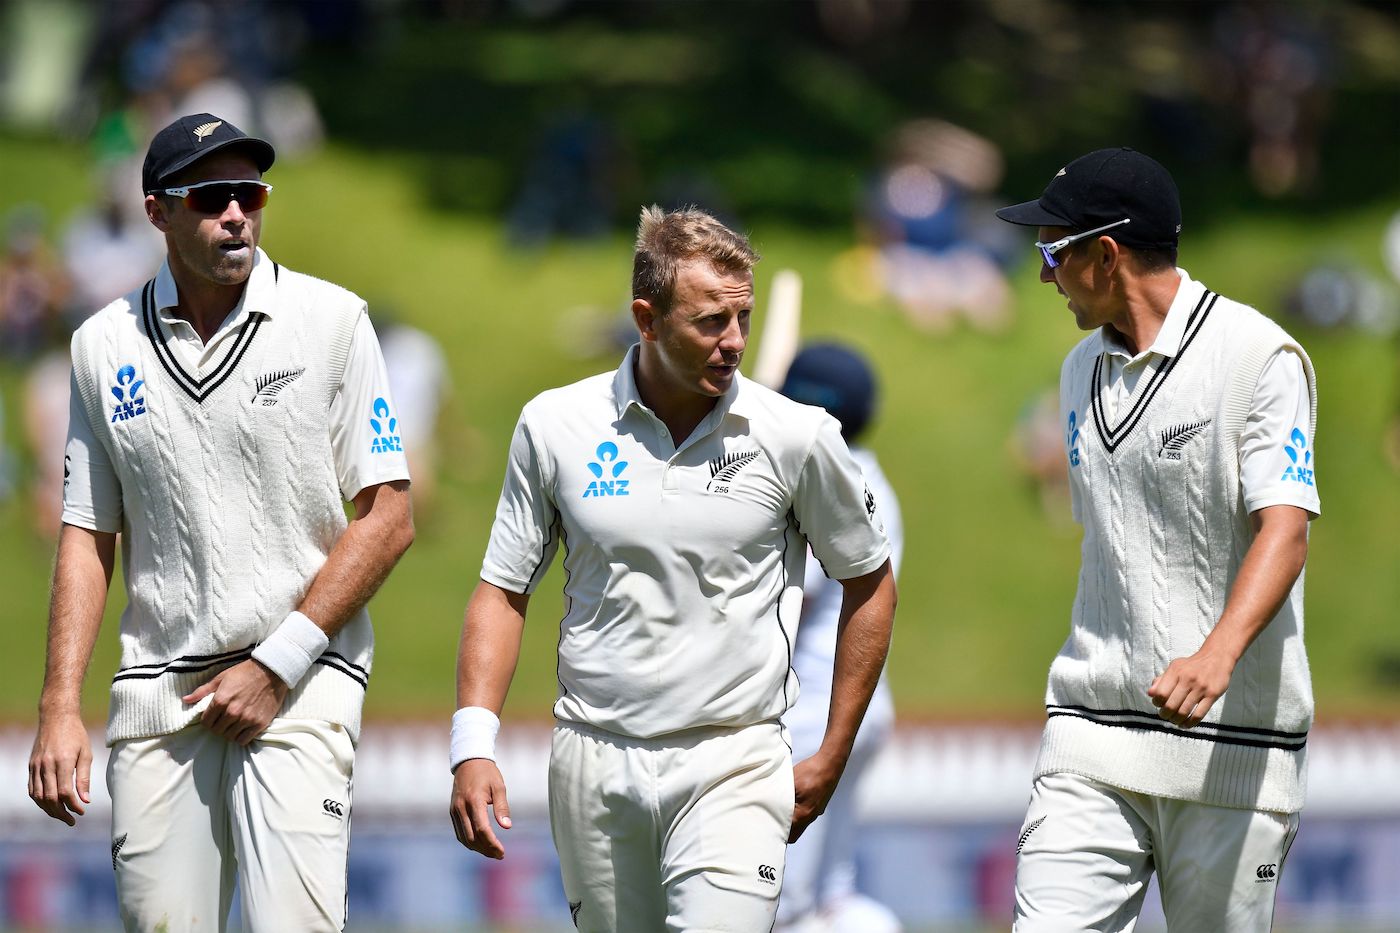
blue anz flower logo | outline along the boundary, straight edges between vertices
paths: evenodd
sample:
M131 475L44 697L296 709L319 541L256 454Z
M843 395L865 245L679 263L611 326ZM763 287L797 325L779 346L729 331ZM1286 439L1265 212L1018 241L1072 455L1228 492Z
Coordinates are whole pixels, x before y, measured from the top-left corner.
M1076 411L1071 411L1068 417L1067 426L1067 434L1068 460L1071 467L1077 467L1080 463L1080 454L1077 446L1080 436L1080 431L1078 427L1077 415Z
M1290 437L1291 443L1284 446L1284 451L1291 463L1285 470L1281 477L1281 481L1294 481L1303 483L1309 486L1314 486L1314 471L1311 466L1312 453L1308 449L1307 438L1300 429L1295 428Z
M109 389L117 401L109 423L129 420L147 412L145 397L138 394L144 385L144 381L138 378L135 369L131 364L120 367L116 375L116 384Z
M372 417L368 420L375 436L372 441L371 453L401 452L403 449L400 435L397 430L398 425L397 418L391 417L389 406L384 398L379 397L374 400L372 407Z
M606 441L599 444L596 450L597 460L588 462L586 466L595 478L584 491L582 497L627 496L629 480L619 478L629 465L627 461L618 460L619 450L615 443Z

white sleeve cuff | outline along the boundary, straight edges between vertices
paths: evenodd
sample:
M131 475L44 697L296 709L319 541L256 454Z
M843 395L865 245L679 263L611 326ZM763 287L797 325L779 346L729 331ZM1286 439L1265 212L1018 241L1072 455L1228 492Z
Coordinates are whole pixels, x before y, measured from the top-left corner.
M454 770L463 761L475 758L482 758L495 761L495 741L500 725L499 717L485 707L464 707L455 712L452 719L450 750L450 770Z
M304 614L293 610L271 635L253 650L252 657L273 672L290 687L295 687L328 646L330 640L323 630Z

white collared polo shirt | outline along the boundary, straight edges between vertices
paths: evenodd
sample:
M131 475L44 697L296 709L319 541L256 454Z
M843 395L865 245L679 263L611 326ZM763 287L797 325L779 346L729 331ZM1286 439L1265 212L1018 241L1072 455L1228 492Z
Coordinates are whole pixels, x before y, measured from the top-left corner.
M706 726L742 726L779 718L797 698L797 681L791 670L793 639L800 612L807 542L830 578L849 579L877 570L890 554L875 501L841 436L837 422L821 409L796 403L741 376L690 436L676 445L661 420L642 403L635 384L636 346L617 371L543 393L524 407L513 438L503 488L482 571L483 580L515 593L532 593L561 543L564 549L566 607L560 633L558 718L641 739Z

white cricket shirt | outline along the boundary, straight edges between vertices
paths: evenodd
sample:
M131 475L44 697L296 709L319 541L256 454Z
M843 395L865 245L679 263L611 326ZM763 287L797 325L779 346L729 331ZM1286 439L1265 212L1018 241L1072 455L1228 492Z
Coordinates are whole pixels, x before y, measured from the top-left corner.
M404 432L399 425L400 411L394 402L382 353L370 320L362 314L355 327L340 391L331 405L327 419L341 492L347 501L369 486L408 478L407 462L398 439ZM258 248L244 294L207 344L202 342L192 325L175 314L179 295L167 261L156 274L155 297L159 329L182 368L195 378L204 379L221 366L230 340L237 339L251 313L271 318L278 312L277 292L272 261ZM97 442L76 388L70 388L69 431L65 455L65 477L62 521L102 533L121 531L122 500L120 484L104 446ZM376 402L382 398L385 415L375 418ZM381 431L373 431L376 420Z
M531 593L562 542L565 550L565 615L560 624L557 718L643 739L698 727L747 725L779 718L796 699L797 683L791 670L792 642L800 612L807 541L830 577L844 580L877 570L890 554L876 505L831 416L740 377L691 435L676 446L662 421L640 400L633 372L639 349L632 347L618 370L538 395L523 410L510 448L506 476L481 575L484 580L512 592Z

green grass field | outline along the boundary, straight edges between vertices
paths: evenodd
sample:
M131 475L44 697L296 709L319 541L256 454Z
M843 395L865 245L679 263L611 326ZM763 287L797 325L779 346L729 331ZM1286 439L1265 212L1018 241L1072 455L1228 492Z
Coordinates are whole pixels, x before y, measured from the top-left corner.
M505 446L520 406L536 392L617 365L614 356L580 357L577 307L622 308L630 269L629 237L557 246L530 255L510 251L491 220L432 210L417 161L332 147L312 161L277 165L263 244L281 263L336 281L439 337L450 360L456 392L442 421L443 465L437 500L417 515L419 539L372 606L379 642L367 716L447 716L453 706L453 662L462 606L474 584L499 486ZM1057 295L1036 283L1030 256L1016 277L1017 324L1003 337L958 330L940 338L919 332L889 303L853 304L834 286L832 260L852 243L848 231L812 231L764 223L749 230L764 258L756 289L762 299L774 270L791 266L805 278L804 335L849 339L879 362L885 389L884 414L870 439L903 501L908 540L891 670L900 709L907 717L1038 717L1046 668L1065 634L1078 557L1078 532L1050 523L1006 450L1009 429L1031 393L1056 383L1060 360L1079 335ZM1312 355L1319 375L1318 473L1325 515L1314 527L1308 577L1308 641L1321 715L1330 718L1395 714L1400 708L1398 625L1400 478L1384 464L1379 437L1395 397L1396 345L1352 332L1315 334L1294 328ZM1392 204L1333 216L1240 217L1207 230L1189 230L1181 264L1213 288L1274 313L1284 289L1313 261L1342 257L1380 274L1379 236ZM5 607L0 633L0 720L31 719L41 682L46 594L52 549L31 532L22 502L0 504L0 587ZM82 150L67 144L0 139L0 216L21 201L37 201L60 220L86 200L90 170ZM523 658L507 711L511 716L547 717L555 687L553 654L561 605L558 566L533 601ZM84 693L87 713L96 722L104 717L107 679L116 664L115 612L110 612ZM19 448L16 369L0 367L6 445Z

